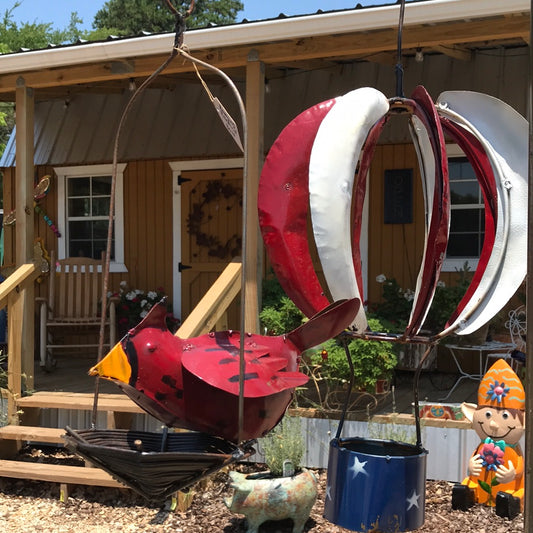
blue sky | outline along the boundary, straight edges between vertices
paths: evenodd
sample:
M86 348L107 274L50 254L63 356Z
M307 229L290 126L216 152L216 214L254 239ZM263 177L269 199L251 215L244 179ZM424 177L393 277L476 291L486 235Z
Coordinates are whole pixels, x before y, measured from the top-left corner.
M94 15L104 4L106 0L17 0L22 4L13 11L13 19L18 23L27 22L52 23L54 28L63 29L68 25L71 12L76 11L83 21L82 28L91 29ZM358 2L364 5L375 5L392 3L392 0L243 0L245 7L244 11L240 12L237 19L239 21L243 19L254 20L275 17L282 12L288 15L315 13L318 9L327 10L353 8ZM0 17L4 15L5 11L13 6L16 0L0 0Z

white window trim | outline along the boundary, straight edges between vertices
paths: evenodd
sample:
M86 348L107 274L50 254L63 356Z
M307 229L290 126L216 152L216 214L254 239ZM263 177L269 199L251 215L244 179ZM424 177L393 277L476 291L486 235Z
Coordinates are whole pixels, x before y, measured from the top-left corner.
M471 271L475 271L478 265L479 259L478 257L466 257L448 258L446 257L443 263L442 271L447 272L454 272L457 270L462 270L465 262L468 262L468 266ZM446 144L446 150L448 158L466 157L466 155L457 144Z
M99 165L94 165L63 167L54 168L58 181L58 224L60 228L66 228L66 179L72 177L95 176L107 176L112 175L113 169L113 164L101 164ZM115 189L115 221L114 225L115 237L115 260L110 263L110 272L128 272L124 260L124 229L123 190L123 175L127 164L118 164ZM67 257L66 237L58 240L58 259L63 259Z

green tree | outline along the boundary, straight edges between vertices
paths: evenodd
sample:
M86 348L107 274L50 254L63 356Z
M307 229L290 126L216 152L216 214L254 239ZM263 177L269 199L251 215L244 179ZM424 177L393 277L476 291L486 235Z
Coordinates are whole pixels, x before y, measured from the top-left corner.
M168 6L166 0L108 0L100 10L96 13L92 27L98 30L107 29L112 33L120 35L137 35L144 31L153 32L168 32L174 30L175 18ZM192 28L205 26L211 23L218 25L228 24L235 22L238 12L244 8L243 3L238 0L197 0L193 13L187 20L187 26ZM183 15L189 8L190 0L179 0L173 2L174 7Z
M71 43L82 37L82 33L77 26L83 22L78 16L76 12L71 13L71 18L68 26L65 30L54 29L52 23L25 22L18 24L14 21L13 16L14 11L20 6L20 2L15 2L13 6L5 10L0 21L0 53L6 53L13 52L23 49L39 49L44 48L51 43L56 44Z

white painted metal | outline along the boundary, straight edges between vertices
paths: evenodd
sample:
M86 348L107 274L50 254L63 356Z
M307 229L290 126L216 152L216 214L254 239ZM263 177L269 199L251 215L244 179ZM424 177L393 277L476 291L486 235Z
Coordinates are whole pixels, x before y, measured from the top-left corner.
M427 462L427 479L442 480L453 482L461 481L465 475L469 459L479 443L479 436L471 429L445 428L422 426L422 444L429 452ZM311 468L327 468L330 441L335 437L339 421L334 419L308 418L301 417L301 423L305 450L301 465ZM414 426L369 423L365 421L345 421L342 437L353 437L374 438L376 434L384 435L405 434L414 434ZM42 409L39 421L43 427L55 427L62 428L68 425L74 429L86 429L91 427L91 413L80 411L59 411L55 409ZM162 430L161 422L147 414L134 414L132 426L133 430L157 432ZM261 439L259 439L255 454L248 460L254 462L262 462L264 458L261 445ZM95 427L103 429L107 426L106 413L100 412ZM523 438L521 444L524 450Z
M410 130L418 158L421 175L425 209L425 229L424 250L417 279L410 318L411 322L415 308L421 290L428 245L434 245L428 242L428 233L432 222L436 171L435 156L431 144L428 132L423 123L419 118L413 115L410 120ZM425 313L420 323L422 324L429 310L429 306L426 307Z
M528 122L512 108L500 100L484 94L462 91L448 91L440 95L437 104L439 109L439 113L468 128L483 145L490 160L495 175L498 194L498 218L494 248L479 286L461 314L452 326L459 325L457 333L465 335L474 332L491 319L506 303L521 285L527 270L527 232Z
M376 89L365 87L351 92L337 99L335 104L322 121L314 141L309 164L309 194L312 225L317 249L329 290L334 301L346 298L361 298L353 266L351 219L352 194L356 167L365 140L372 126L389 111L389 103L385 95ZM364 309L362 307L353 324L357 331L364 331L367 326Z

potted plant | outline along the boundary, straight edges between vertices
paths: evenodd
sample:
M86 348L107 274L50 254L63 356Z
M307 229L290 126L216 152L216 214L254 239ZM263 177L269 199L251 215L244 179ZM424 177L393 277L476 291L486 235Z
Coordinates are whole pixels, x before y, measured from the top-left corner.
M259 526L264 522L271 520L282 520L290 518L293 522L293 533L302 533L317 496L317 481L312 472L300 467L304 446L299 418L286 416L261 442L268 471L251 474L230 471L231 487L234 491L233 496L225 499L225 504L233 512L245 515L248 522L247 533L257 533Z
M397 358L392 343L384 341L371 341L360 339L352 339L348 344L354 368L354 388L373 393L386 392L385 382L390 382L397 363ZM321 375L332 384L342 385L348 382L350 378L350 370L344 347L339 341L333 339L324 343L321 347L309 355L312 363L321 365ZM369 328L373 331L384 331L383 325L377 318L368 318Z

